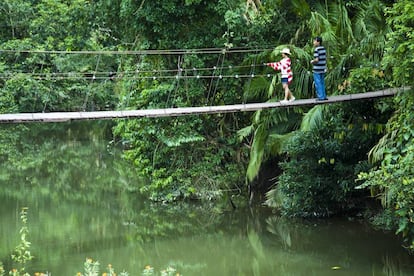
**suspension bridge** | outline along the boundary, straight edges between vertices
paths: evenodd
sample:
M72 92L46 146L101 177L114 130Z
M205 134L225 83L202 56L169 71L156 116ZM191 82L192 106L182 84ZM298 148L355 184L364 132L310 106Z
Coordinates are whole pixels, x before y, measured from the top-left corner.
M171 117L191 115L212 114L243 112L247 112L275 108L288 108L304 106L312 106L320 104L328 104L360 100L366 100L393 96L398 93L403 92L409 89L408 87L403 87L399 88L390 88L382 90L355 94L330 96L327 100L321 101L314 99L298 99L294 101L286 103L277 102L251 103L246 103L230 105L211 106L189 107L166 108L154 109L130 110L106 111L61 112L37 113L20 113L0 114L0 123L19 123L42 122L64 122L76 120L93 120L116 119L122 119L146 117L148 118L155 117Z

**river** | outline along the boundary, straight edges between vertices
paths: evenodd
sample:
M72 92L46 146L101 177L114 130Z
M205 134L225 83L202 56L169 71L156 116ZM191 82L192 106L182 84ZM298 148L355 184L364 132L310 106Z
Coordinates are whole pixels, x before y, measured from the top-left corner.
M99 276L108 271L108 265L119 274L124 270L130 275L186 275L380 275L414 275L414 258L401 246L401 240L392 233L374 229L367 223L358 219L342 218L318 220L294 220L281 217L268 208L259 204L253 207L239 207L234 210L230 205L216 202L164 204L153 203L145 200L133 188L139 180L134 178L133 169L121 159L121 154L109 142L107 133L99 122L65 124L33 125L17 128L11 126L3 127L1 144L9 143L9 147L2 149L2 168L0 172L1 199L0 220L0 260L7 271L15 267L10 256L20 240L19 229L23 226L20 217L21 208L27 208L30 252L34 257L26 266L26 270L32 275L38 272L61 276L83 274L85 263L90 265L99 262Z

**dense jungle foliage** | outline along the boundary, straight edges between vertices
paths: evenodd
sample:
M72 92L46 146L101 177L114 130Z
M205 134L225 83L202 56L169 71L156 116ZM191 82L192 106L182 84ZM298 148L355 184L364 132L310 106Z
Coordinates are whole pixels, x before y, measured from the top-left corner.
M329 55L327 81L328 96L371 91L389 87L412 86L414 53L414 3L409 0L381 0L295 1L225 0L206 1L198 0L133 1L83 0L68 1L60 0L5 0L0 3L0 109L1 113L138 109L216 105L274 101L282 98L279 75L262 64L279 59L280 48L289 47L292 52L294 79L292 89L297 99L314 97L311 73L312 38L317 35L322 36ZM232 197L261 189L267 192L267 203L289 216L324 216L365 210L365 203L375 198L381 199L382 211L373 215L373 221L395 230L404 236L410 246L414 248L413 140L413 92L409 89L393 98L342 104L267 110L247 113L119 120L113 123L114 144L123 146L125 159L134 164L140 180L129 190L139 191L153 200L166 202L184 199L211 199ZM39 150L35 143L21 141L10 128L2 127L0 152L2 160L14 162L16 170L34 170L47 161L20 157L22 147ZM265 165L273 171L274 181L264 188L257 180ZM79 188L75 184L60 188L66 193Z

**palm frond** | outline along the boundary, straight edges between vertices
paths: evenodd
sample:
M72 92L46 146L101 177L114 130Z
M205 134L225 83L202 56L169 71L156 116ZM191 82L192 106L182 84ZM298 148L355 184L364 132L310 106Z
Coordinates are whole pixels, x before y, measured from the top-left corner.
M284 148L283 146L287 144L291 138L295 135L295 132L288 132L290 133L283 134L283 135L275 133L269 135L266 147L266 156L274 156L282 154L284 152Z
M354 30L355 36L358 41L358 46L360 47L360 51L371 57L374 62L379 62L383 55L385 46L386 36L391 30L386 21L386 17L384 14L384 7L383 2L376 0L362 4L360 7L354 21Z
M393 132L385 134L378 142L369 152L368 155L368 159L370 163L374 164L383 160L386 149L390 146L390 142L392 141L392 137L396 135L396 130L393 131Z
M306 113L303 118L301 124L300 130L303 131L310 131L320 126L323 121L323 117L325 106L321 105L316 105L318 106L315 106Z
M269 80L266 78L262 77L258 77L251 80L251 81L246 88L244 94L244 98L245 100L249 100L259 98L263 98L267 97L267 93L269 86Z
M299 99L300 98L309 98L313 97L313 80L311 72L305 68L298 68L295 72L292 88L291 90L295 97Z
M262 110L257 110L259 111L254 112L254 114L252 118L252 120L253 124L257 125L261 123L261 118Z
M278 77L276 76L274 76L271 81L268 91L267 96L269 99L273 97L275 94L275 90L278 79Z
M389 26L386 21L386 17L384 14L384 10L385 6L382 2L377 0L367 1L366 3L362 3L359 7L358 12L355 16L354 23L354 30L355 36L359 38L363 38L368 35L375 34L379 34L389 31Z
M307 24L310 28L312 34L315 35L321 35L324 41L327 41L336 42L336 36L335 31L332 26L327 17L323 16L321 13L317 12L312 12L309 20Z
M351 19L350 18L346 6L342 3L332 3L330 7L329 17L328 18L331 23L334 27L336 36L338 40L338 44L346 46L350 44L354 41L354 37Z
M248 125L250 126L247 126L237 131L237 135L240 142L241 141L245 138L251 135L254 129L253 125Z
M278 188L278 186L276 186L276 187L270 190L266 193L266 199L265 204L268 206L275 208L280 208L282 205L283 197L280 192Z
M250 153L250 158L248 166L246 175L247 179L251 182L258 174L263 160L264 148L267 138L268 137L266 128L265 128L263 124L259 125L255 132L253 142Z

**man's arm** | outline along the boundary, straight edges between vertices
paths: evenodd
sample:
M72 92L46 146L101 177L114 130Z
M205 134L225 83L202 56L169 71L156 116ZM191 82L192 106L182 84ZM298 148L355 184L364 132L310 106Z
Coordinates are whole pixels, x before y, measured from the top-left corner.
M314 55L314 59L312 59L310 63L312 64L320 62L319 61L319 51L316 49L315 48Z
M311 60L311 64L318 63L319 62L319 58L314 58L316 59Z

